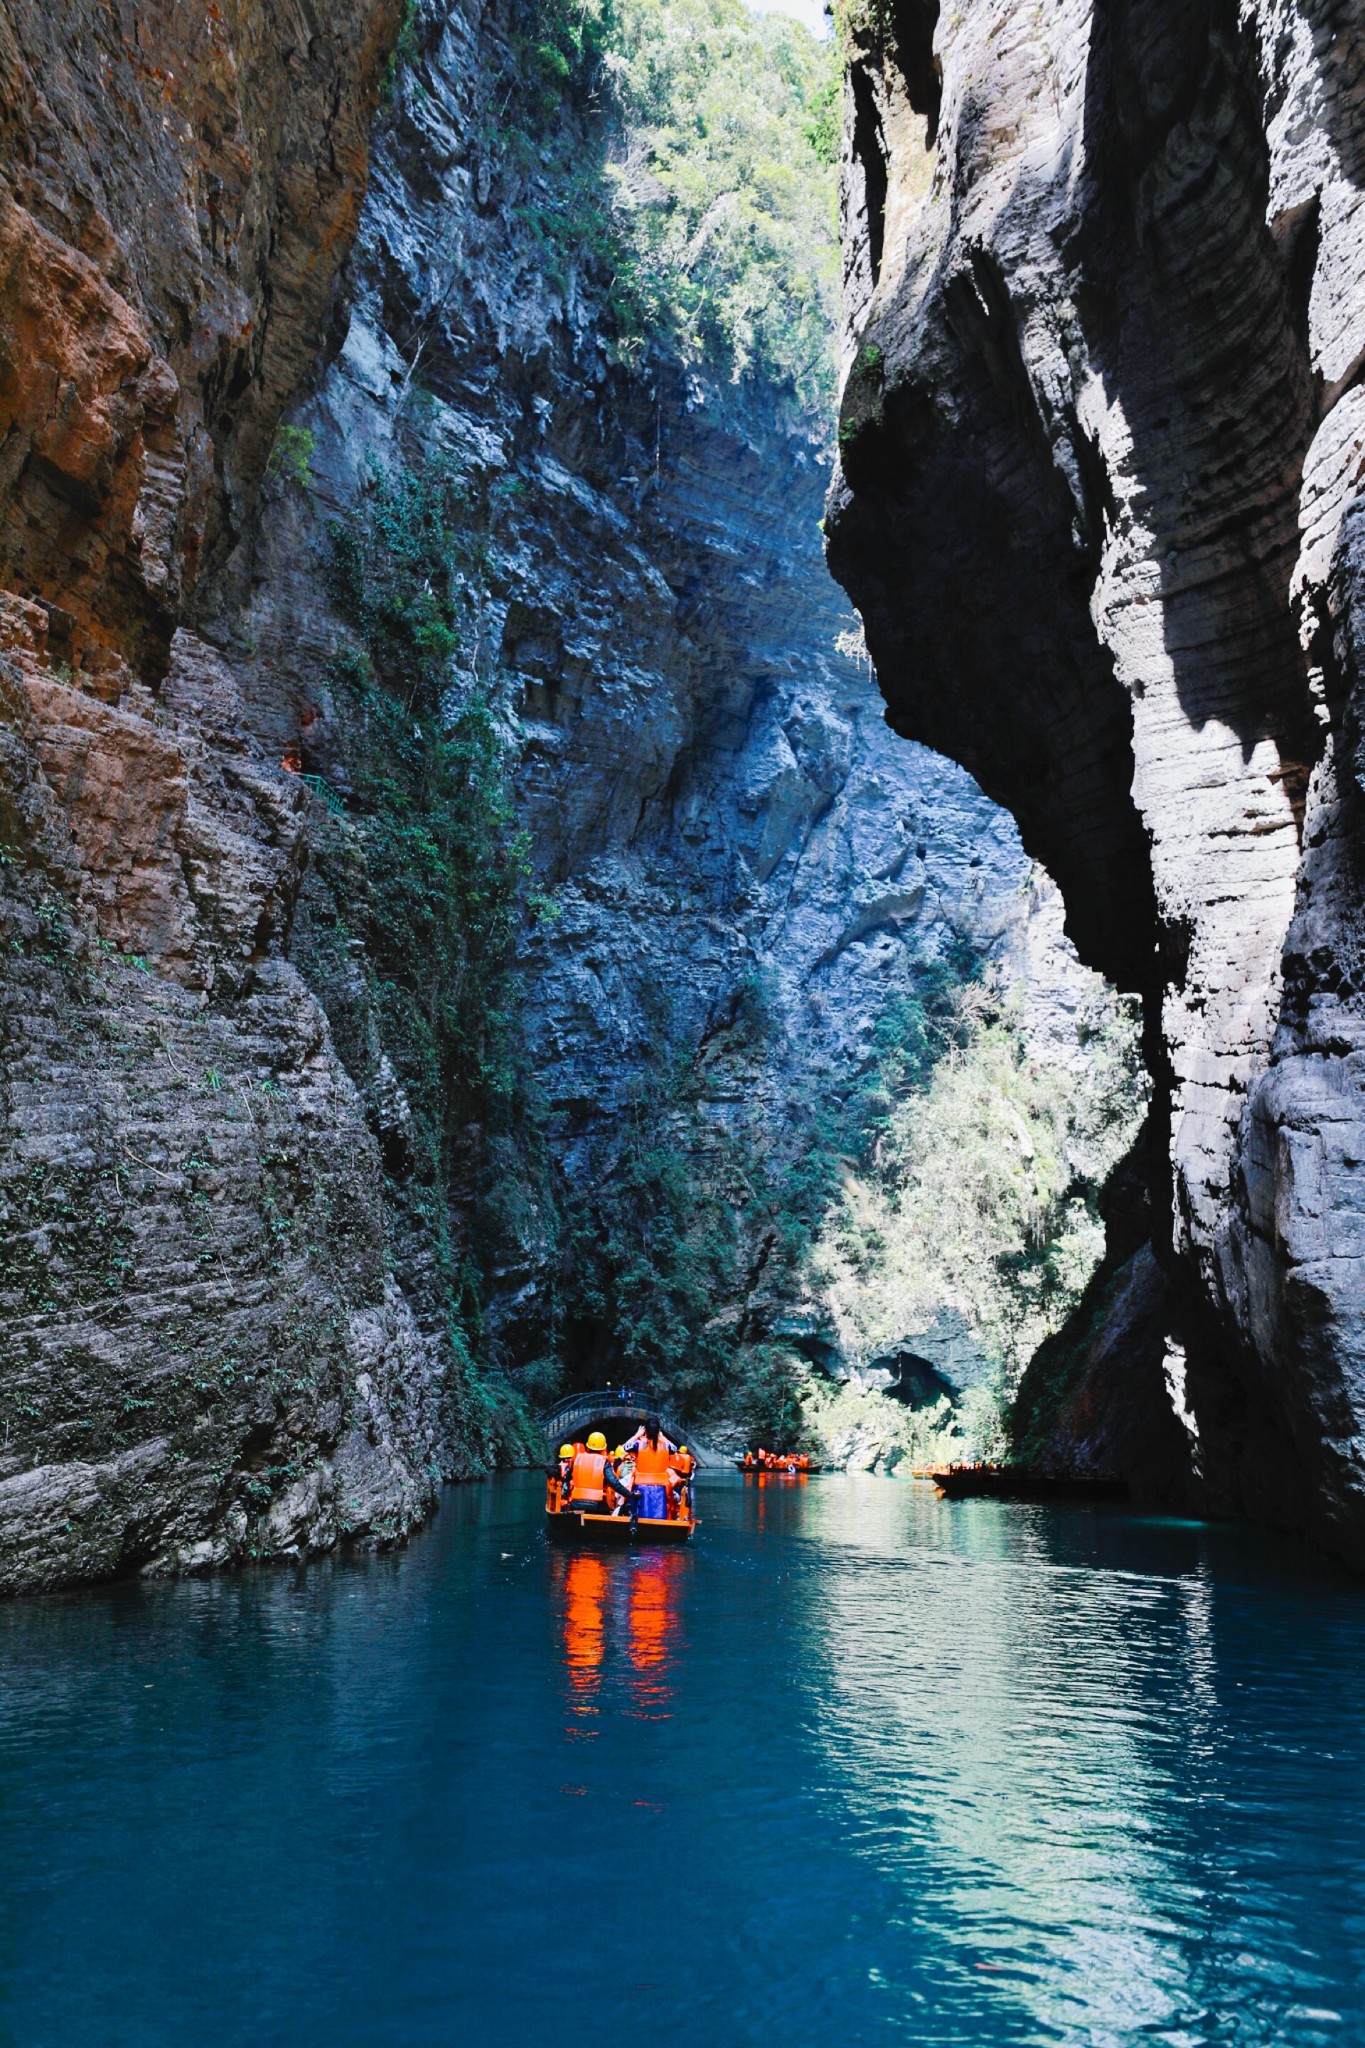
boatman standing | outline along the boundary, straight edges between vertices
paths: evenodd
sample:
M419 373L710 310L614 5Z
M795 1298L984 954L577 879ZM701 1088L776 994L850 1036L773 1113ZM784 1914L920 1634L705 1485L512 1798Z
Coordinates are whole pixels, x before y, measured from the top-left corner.
M673 1466L678 1476L677 1498L680 1514L684 1520L690 1518L692 1507L692 1482L696 1467L696 1461L687 1446L681 1446L673 1458Z

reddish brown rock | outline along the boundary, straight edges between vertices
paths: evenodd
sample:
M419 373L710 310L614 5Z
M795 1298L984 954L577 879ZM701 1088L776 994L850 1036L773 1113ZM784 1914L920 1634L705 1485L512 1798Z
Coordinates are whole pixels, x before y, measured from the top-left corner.
M156 680L206 557L230 547L248 511L277 422L327 335L330 305L363 199L367 137L382 61L396 26L397 0L331 0L320 9L292 0L234 0L212 7L7 3L0 17L0 585L54 607L55 654L79 672L100 670L102 649L117 652L147 682Z
M208 566L227 557L248 516L280 413L327 342L332 301L363 198L367 133L397 0L227 0L200 6L0 3L0 1067L0 1588L27 1587L130 1569L175 1570L400 1534L431 1509L437 1478L489 1455L452 1434L445 1356L418 1327L388 1263L379 1152L319 1007L283 955L303 860L308 793L241 702L232 669L186 626Z

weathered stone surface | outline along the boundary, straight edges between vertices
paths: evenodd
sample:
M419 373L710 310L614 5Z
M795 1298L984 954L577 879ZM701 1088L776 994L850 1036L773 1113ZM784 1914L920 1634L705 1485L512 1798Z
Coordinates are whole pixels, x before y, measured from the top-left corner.
M821 563L818 521L828 462L818 437L733 392L710 390L662 355L633 371L609 360L581 277L550 274L533 229L536 162L490 170L483 89L507 36L497 8L420 8L416 57L379 129L349 297L336 298L337 270L361 208L365 130L393 4L248 0L214 10L0 4L0 915L0 1586L30 1586L127 1569L182 1570L401 1534L432 1507L437 1477L487 1465L498 1425L459 1378L431 1242L386 1200L382 1156L403 1150L412 1112L379 1030L361 941L321 972L311 941L320 847L345 830L285 759L348 791L346 710L330 676L343 631L326 591L327 525L353 516L370 465L443 450L501 496L466 674L506 684L522 735L516 793L560 916L529 936L524 957L528 1051L547 1101L554 1171L570 1182L634 1089L663 1015L701 1050L713 1123L800 1138L798 1102L848 1085L914 957L961 933L1029 980L1038 1031L1064 1044L1082 981L1013 827L961 770L889 734L866 662L836 644L851 622ZM514 1368L546 1345L547 1246L533 1213L509 1224L484 1334ZM314 433L309 482L260 479L278 419L304 384L291 423ZM757 974L771 1018L761 1045L738 1027L739 994Z
M135 1567L162 1569L312 1549L344 1533L392 1534L429 1509L447 1451L441 1366L386 1277L378 1156L359 1101L332 1053L323 1015L284 960L265 961L227 1014L149 971L101 952L73 958L59 921L8 902L5 943L23 951L25 972L7 974L0 1017L4 1062L0 1148L0 1327L3 1331L3 1556L6 1584L22 1587Z
M437 1477L456 1461L443 1364L388 1275L378 1149L315 1000L283 956L305 851L306 796L219 655L182 626L202 575L247 519L280 412L325 342L335 286L363 195L366 131L397 9L386 0L208 8L34 6L0 7L0 931L0 1586L21 1588L128 1569L175 1570L318 1547L344 1533L388 1537L431 1509Z
M383 58L397 24L398 0L227 0L218 8L8 0L0 14L0 585L58 608L62 660L82 672L156 678L197 577L246 519L279 417L325 341L332 299L363 197L367 137Z
M1360 192L1362 37L1351 6L1072 0L1053 10L968 3L951 11L897 9L886 45L865 44L853 66L847 208L851 333L830 559L859 605L894 724L960 759L1018 818L1026 845L1058 879L1081 955L1145 998L1171 1178L1158 1189L1159 1250L1174 1263L1201 1466L1214 1501L1298 1522L1365 1559L1363 1283L1354 1223L1365 1114L1359 1079L1356 577L1362 422L1356 377L1365 347Z

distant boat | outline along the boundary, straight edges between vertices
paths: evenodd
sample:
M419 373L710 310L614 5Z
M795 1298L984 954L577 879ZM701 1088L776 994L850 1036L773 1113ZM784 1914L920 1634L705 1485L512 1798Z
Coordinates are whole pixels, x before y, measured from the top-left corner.
M982 1463L943 1465L915 1468L915 1476L930 1479L945 1499L981 1498L1024 1501L1063 1499L1068 1500L1118 1501L1128 1499L1128 1483L1118 1479L1061 1473L1034 1467Z
M618 1516L580 1510L552 1508L547 1504L545 1514L547 1533L551 1541L576 1546L650 1544L677 1544L689 1542L697 1523L696 1517L664 1519L631 1516L624 1512Z
M737 1458L734 1462L735 1469L751 1476L778 1477L800 1477L823 1470L818 1462L810 1462L798 1466L783 1462L760 1466Z

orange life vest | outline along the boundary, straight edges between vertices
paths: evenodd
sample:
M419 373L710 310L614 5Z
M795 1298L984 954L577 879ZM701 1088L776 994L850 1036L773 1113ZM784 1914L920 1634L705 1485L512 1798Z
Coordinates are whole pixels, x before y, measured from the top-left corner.
M601 1504L605 1494L604 1470L608 1461L604 1453L579 1450L575 1455L572 1472L572 1500L575 1505Z
M667 1483L673 1454L666 1447L665 1440L661 1434L657 1446L651 1446L647 1437L641 1442L636 1452L634 1478L635 1485L663 1485Z
M683 1479L690 1478L695 1468L695 1460L690 1453L679 1453L674 1460L675 1469Z

